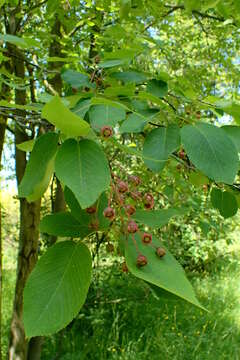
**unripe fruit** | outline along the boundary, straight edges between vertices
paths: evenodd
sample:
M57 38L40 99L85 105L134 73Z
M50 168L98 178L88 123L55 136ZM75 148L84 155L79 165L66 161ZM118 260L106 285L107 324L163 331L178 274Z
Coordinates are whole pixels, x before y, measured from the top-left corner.
M96 213L96 209L97 211L96 206L92 206L87 208L86 207L86 211L88 214L92 214Z
M144 203L144 207L147 209L152 209L154 206L154 200L153 196L149 193L148 193L144 195L144 200L143 198Z
M104 138L108 138L112 136L113 132L113 130L111 126L103 126L101 129L101 134Z
M138 225L132 220L130 221L129 222L127 228L128 232L131 233L136 233L138 230Z
M136 211L135 207L132 205L129 204L125 206L126 213L130 216L134 214Z
M117 185L118 190L120 193L124 193L128 191L128 187L127 183L123 181L119 181Z
M178 154L178 156L182 159L186 158L185 157L185 153L184 150L180 150Z
M147 257L142 254L139 254L137 258L137 266L140 267L146 266L148 262Z
M179 172L182 168L181 164L178 164L176 167L176 168Z
M106 251L109 253L113 253L114 251L114 245L110 243L107 243L106 247Z
M123 262L122 265L122 271L126 273L128 273L129 270L128 269L126 262Z
M129 179L133 185L137 186L140 185L141 181L139 177L137 176L130 176Z
M106 208L105 209L103 212L104 217L105 217L110 220L113 220L115 216L115 210L111 207L110 206Z
M152 235L149 233L145 233L147 232L143 233L142 238L142 242L145 244L150 244L152 241Z
M162 247L158 247L157 246L156 251L157 256L161 258L166 255L166 253L165 249L161 248Z

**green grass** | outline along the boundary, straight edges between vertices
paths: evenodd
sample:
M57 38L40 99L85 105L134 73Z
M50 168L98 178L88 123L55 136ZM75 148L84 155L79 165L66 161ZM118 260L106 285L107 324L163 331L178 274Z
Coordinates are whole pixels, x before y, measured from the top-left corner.
M143 283L137 280L130 275L120 274L116 268L102 269L98 282L91 290L86 304L78 319L59 335L46 339L41 359L48 360L57 354L59 360L75 360L79 359L98 360L161 360L222 360L227 359L236 360L240 359L240 308L239 304L240 290L240 267L238 262L226 265L219 273L195 278L193 284L200 299L210 312L204 312L183 301L166 301L155 297Z

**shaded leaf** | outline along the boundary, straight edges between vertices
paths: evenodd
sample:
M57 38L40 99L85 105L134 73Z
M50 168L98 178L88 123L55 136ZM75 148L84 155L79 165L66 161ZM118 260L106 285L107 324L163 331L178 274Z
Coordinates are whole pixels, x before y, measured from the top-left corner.
M185 215L187 211L186 210L185 208L168 208L170 209L150 210L152 211L146 210L137 210L133 217L136 221L140 223L148 226L152 228L159 228L167 224L172 217Z
M117 123L125 118L126 114L125 110L122 108L109 105L96 105L91 107L89 111L89 117L91 125L94 129L100 130L102 127L106 125L114 127Z
M40 259L29 277L24 291L23 306L23 319L25 331L28 338L41 335L49 335L54 333L65 327L78 313L85 301L91 278L91 255L85 244L69 241L64 242L60 242L49 248L45 254Z
M162 80L153 79L149 81L148 80L147 87L147 92L148 92L157 97L163 98L167 93L168 91L168 86L167 82L166 82Z
M220 213L224 218L228 218L233 216L237 213L238 209L238 205L236 197L231 193L227 191L221 191L220 189L214 188L213 188L211 192L211 201L213 206L218 209Z

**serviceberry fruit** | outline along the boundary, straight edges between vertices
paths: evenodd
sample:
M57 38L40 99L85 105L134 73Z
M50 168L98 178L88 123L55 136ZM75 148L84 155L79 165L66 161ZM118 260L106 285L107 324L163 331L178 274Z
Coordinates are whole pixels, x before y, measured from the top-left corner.
M132 184L136 186L140 185L141 181L139 177L137 176L130 176L129 178Z
M181 159L184 159L185 158L185 154L184 150L180 150L178 154Z
M109 206L103 211L104 218L105 217L109 219L109 220L113 220L115 216L115 212L114 208L113 208Z
M153 196L149 193L146 193L144 196L144 200L143 198L144 203L144 207L147 209L152 209L154 206L154 200Z
M124 193L128 191L128 187L127 183L123 181L119 181L117 185L118 190L120 193Z
M165 249L161 248L162 247L158 247L157 246L156 251L157 256L161 258L166 255L166 253Z
M150 244L152 241L152 235L149 233L145 233L147 232L143 233L142 238L142 242L145 244Z
M130 221L129 222L127 228L128 232L131 233L136 233L138 230L138 225L132 220Z
M130 216L134 214L136 211L135 207L132 205L129 204L125 206L126 213Z
M97 211L96 206L92 206L87 208L86 207L86 211L88 214L92 214L96 213L96 209Z
M126 262L123 262L122 265L122 271L126 273L129 271L127 266Z
M137 258L137 266L140 267L146 266L148 262L147 257L142 254L139 254Z
M103 126L101 129L101 134L104 138L108 138L112 136L113 134L113 130L111 126Z

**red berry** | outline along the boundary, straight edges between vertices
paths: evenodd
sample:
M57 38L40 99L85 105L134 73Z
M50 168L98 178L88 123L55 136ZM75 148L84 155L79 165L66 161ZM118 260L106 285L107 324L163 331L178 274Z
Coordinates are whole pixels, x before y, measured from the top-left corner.
M106 208L105 209L103 212L104 217L108 218L109 220L113 220L115 216L115 210L111 207L110 206Z
M136 186L140 185L141 181L139 177L137 176L130 176L129 178L131 182L132 183Z
M134 214L136 211L135 207L132 205L129 204L125 206L126 213L130 216Z
M143 233L142 238L142 242L145 244L150 244L152 241L152 235L149 233Z
M178 156L182 159L186 158L185 157L185 153L184 150L180 150L178 154Z
M152 209L154 206L154 200L153 196L149 193L148 193L144 195L144 207L147 209Z
M129 271L127 266L126 262L123 262L122 265L122 271L126 273Z
M146 266L148 262L147 257L142 254L139 254L137 258L137 266L140 267Z
M113 130L111 126L103 126L101 129L101 134L104 138L108 138L112 136L113 132Z
M129 222L127 228L128 232L131 233L136 233L138 230L138 225L132 220L130 221Z
M119 181L117 185L118 190L120 193L124 193L128 191L128 187L127 183L123 181Z
M88 214L92 214L96 213L96 209L97 211L96 206L92 206L87 208L86 207L86 211Z
M156 251L157 256L161 258L166 255L166 253L165 249L161 248L162 247L158 247L157 246Z

